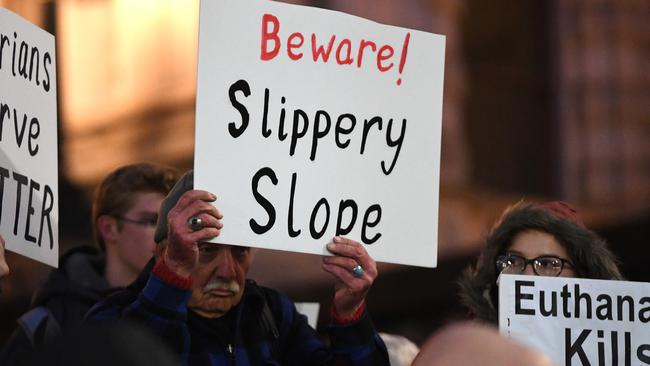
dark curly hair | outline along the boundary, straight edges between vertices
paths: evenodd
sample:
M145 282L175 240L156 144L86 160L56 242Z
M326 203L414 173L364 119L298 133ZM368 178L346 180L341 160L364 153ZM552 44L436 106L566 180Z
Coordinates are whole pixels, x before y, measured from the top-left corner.
M471 315L477 319L496 324L498 320L498 293L496 281L499 274L495 264L496 258L508 249L512 240L517 233L527 230L539 230L552 235L565 249L574 265L577 277L595 279L618 280L624 279L618 270L618 262L613 254L607 247L607 243L595 233L583 226L581 222L574 220L543 205L521 201L516 204L507 208L501 217L495 224L485 239L485 246L476 263L465 270L459 281L461 302L467 307ZM571 207L563 203L567 207Z

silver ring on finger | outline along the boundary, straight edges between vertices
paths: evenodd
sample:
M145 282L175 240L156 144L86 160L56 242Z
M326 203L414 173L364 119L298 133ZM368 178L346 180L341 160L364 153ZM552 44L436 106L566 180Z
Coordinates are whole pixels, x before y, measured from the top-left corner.
M203 221L200 217L196 216L193 216L188 219L188 224L189 228L193 231L198 231L202 229L203 227Z

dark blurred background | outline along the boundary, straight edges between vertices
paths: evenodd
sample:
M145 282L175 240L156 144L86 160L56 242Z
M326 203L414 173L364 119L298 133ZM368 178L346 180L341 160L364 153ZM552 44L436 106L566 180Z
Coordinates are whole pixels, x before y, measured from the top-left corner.
M443 323L465 316L458 304L456 278L480 251L482 237L506 206L523 198L535 200L562 199L574 203L586 224L605 237L621 260L624 273L629 280L650 282L650 21L650 2L643 0L491 0L324 0L290 2L343 11L384 23L447 35L439 225L439 262L437 270L384 264L369 297L369 306L379 331L402 334L419 343ZM95 186L110 170L124 164L141 161L158 162L184 169L192 167L193 155L198 0L0 0L0 4L57 35L59 115L60 223L61 252L79 244L91 244L89 203ZM298 301L321 302L320 325L327 320L332 281L321 272L319 256L262 250L258 254L250 277L284 291ZM31 294L50 269L39 263L8 252L12 274L2 281L3 293L0 297L0 343L4 342L19 315L27 309Z

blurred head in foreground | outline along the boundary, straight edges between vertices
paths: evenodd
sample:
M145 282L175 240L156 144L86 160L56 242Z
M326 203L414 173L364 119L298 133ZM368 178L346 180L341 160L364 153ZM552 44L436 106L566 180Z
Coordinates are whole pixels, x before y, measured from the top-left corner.
M413 366L437 366L460 365L503 366L550 366L554 365L548 357L503 337L499 335L497 330L488 326L469 322L465 322L449 326L431 336L422 347L421 351L413 362Z

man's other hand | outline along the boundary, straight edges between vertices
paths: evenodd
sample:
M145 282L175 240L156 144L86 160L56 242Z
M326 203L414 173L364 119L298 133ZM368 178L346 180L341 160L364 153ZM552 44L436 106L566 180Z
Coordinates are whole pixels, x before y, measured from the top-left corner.
M323 261L322 266L324 270L332 274L336 279L333 305L337 314L344 319L353 316L362 305L367 294L378 273L375 261L370 257L365 249L360 243L353 240L342 237L335 237L332 243L327 244L327 249L335 256L327 257L323 257Z

